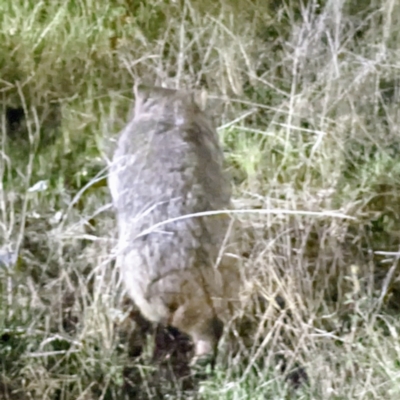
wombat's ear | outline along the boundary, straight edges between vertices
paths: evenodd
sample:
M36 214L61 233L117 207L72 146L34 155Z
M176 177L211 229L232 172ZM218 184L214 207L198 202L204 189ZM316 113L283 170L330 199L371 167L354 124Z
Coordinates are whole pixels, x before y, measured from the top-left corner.
M137 80L134 85L133 88L133 93L135 97L135 99L137 99L143 96L143 94L145 91L145 85L142 84L141 80Z
M141 113L149 95L149 91L147 86L143 84L139 81L137 81L133 87L133 91L135 98L134 115L137 115Z
M198 90L193 93L193 100L202 111L206 111L205 110L207 106L208 98L208 93L206 89L204 88L200 89L202 90Z

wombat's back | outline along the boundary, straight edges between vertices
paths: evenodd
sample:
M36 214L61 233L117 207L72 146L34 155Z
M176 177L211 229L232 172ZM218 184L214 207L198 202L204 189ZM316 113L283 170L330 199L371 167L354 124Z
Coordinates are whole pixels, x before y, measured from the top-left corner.
M152 234L148 231L153 225L189 214L228 208L230 203L230 183L223 171L223 157L216 132L189 93L161 88L148 88L140 86L136 90L136 100L134 117L123 131L119 139L109 177L109 185L117 213L120 245L127 251L133 248L146 246L151 249L152 258L151 269L190 268L190 261L200 257L209 262L216 257L225 235L229 220L229 216L197 217L187 218L160 226Z
M112 196L122 231L128 229L132 232L149 228L152 224L187 214L211 210L219 210L227 208L230 202L230 184L222 169L223 156L218 142L217 133L200 110L189 93L167 89L139 87L136 91L136 104L134 118L123 131L119 139L110 173L109 182ZM122 229L130 219L129 228ZM132 217L135 222L132 226Z

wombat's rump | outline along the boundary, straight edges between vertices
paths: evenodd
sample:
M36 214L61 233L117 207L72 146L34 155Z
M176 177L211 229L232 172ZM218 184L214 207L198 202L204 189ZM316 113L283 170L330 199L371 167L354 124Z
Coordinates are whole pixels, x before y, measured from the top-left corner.
M196 356L214 355L223 327L219 315L227 309L231 293L237 293L238 273L234 259L221 253L230 223L230 217L225 215L182 217L191 214L230 208L231 185L223 171L223 156L215 130L190 93L183 91L141 86L135 87L136 102L133 118L121 133L110 169L109 186L117 216L118 228L118 243L117 264L120 268L127 291L146 318L152 321L171 325L190 335L194 339Z

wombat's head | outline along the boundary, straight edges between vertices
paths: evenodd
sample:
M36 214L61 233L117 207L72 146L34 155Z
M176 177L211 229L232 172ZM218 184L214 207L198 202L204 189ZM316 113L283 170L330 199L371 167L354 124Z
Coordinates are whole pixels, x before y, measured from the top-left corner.
M135 118L149 116L153 119L169 120L177 125L183 124L192 118L202 110L205 106L205 92L201 93L201 101L199 101L200 96L195 97L197 93L193 93L182 90L166 89L168 88L146 86L142 84L136 84L134 87L135 101L135 107L134 112Z

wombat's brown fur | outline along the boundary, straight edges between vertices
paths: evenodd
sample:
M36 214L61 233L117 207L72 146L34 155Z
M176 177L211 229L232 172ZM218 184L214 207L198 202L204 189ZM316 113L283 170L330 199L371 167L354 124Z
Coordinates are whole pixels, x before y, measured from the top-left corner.
M230 308L233 293L238 295L239 272L235 258L221 251L229 229L231 218L226 214L178 218L189 214L226 209L230 206L231 189L230 183L223 171L223 154L218 141L217 133L190 93L184 91L139 85L135 87L135 103L134 116L120 135L110 170L109 185L118 221L118 243L117 264L120 268L128 293L147 319L172 326L191 336L195 345L195 360L205 357L214 362L218 343L223 331L221 315Z

